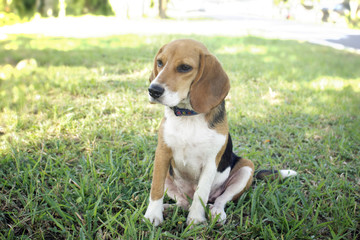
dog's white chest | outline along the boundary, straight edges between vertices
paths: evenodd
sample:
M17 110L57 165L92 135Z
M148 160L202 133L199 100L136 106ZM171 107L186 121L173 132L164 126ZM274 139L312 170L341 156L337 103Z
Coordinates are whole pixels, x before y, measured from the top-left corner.
M214 130L209 128L207 123L203 115L179 117L174 116L171 112L166 112L165 116L167 117L164 127L164 137L165 143L172 149L175 166L174 172L179 174L191 179L188 180L198 181L202 169L205 164L215 164L215 159L217 154L226 141L226 136L218 133Z

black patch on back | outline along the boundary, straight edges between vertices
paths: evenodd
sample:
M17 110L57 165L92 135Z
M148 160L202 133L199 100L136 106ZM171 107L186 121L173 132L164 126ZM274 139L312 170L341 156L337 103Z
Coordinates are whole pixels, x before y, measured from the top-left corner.
M220 105L217 106L216 111L213 117L214 118L209 121L209 128L215 128L216 125L223 122L225 117L226 112L225 107L225 101L222 101Z
M235 164L242 158L233 153L233 147L232 140L230 134L228 136L228 140L226 148L222 156L219 164L217 170L218 172L222 172L228 168L229 167L232 169L235 165Z

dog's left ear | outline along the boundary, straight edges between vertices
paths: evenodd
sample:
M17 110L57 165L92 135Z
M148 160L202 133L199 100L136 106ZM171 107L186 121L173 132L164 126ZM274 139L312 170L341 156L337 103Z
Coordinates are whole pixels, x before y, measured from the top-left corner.
M230 87L229 79L216 57L210 54L200 54L200 63L198 75L192 84L190 90L190 102L192 107L196 112L201 113L206 113L221 103L227 95L229 91Z
M155 79L158 74L157 65L157 58L159 54L163 51L163 48L167 45L165 45L161 47L157 53L154 59L153 68L151 75L150 74L149 81L151 82Z

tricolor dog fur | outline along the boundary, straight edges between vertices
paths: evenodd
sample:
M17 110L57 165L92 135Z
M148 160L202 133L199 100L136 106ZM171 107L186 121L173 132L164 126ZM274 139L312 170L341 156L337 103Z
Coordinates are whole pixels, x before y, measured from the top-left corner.
M197 224L206 221L204 205L209 203L212 217L219 215L218 220L224 223L226 219L225 206L228 201L237 200L241 194L251 186L254 173L254 165L251 161L240 157L233 153L232 141L229 131L225 107L225 100L230 88L229 79L216 57L210 53L202 43L189 39L179 39L162 46L155 56L153 70L150 77L149 96L150 103L159 103L165 106L165 112L158 134L158 144L156 150L149 204L145 216L156 226L163 222L163 214L164 206L163 199L165 191L170 198L175 200L177 205L189 210L187 224ZM279 170L280 175L284 177L297 174L290 170ZM187 198L192 199L191 206Z

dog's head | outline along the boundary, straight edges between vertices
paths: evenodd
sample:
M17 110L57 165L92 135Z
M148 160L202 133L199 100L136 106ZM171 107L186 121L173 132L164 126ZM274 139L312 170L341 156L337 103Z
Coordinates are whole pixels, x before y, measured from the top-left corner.
M211 54L203 44L197 41L189 39L179 39L171 42L163 46L158 52L155 57L153 70L149 79L151 83L149 87L149 100L153 103L160 103L167 106L172 107L176 106L182 103L190 103L191 108L200 113L206 113L221 103L228 93L230 86L228 77L216 57Z

